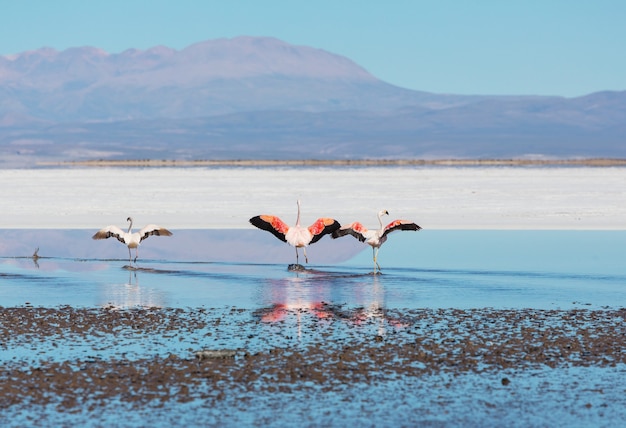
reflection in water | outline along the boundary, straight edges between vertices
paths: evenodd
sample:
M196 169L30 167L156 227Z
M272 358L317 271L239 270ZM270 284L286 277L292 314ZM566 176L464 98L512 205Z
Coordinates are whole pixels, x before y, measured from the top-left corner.
M138 275L136 270L129 270L127 283L121 284L111 284L105 285L101 296L102 306L111 309L144 308L161 307L165 307L165 300L162 294L156 293L152 290L139 285Z
M266 291L271 301L274 302L269 308L259 310L258 313L262 322L275 323L287 320L289 316L295 314L296 320L298 338L302 338L302 314L307 313L319 319L327 318L327 314L321 301L318 301L307 293L306 280L298 274L297 275L281 279L271 279L267 281L269 286Z
M372 288L372 296L368 304L354 311L353 319L356 324L362 324L370 319L374 319L378 320L378 335L382 337L385 335L385 323L383 303L384 303L384 292L382 284L381 285L377 275L373 275L372 280L373 281Z
M34 266L38 269L40 268L39 261L42 257L38 255L39 249L39 247L37 247L32 255L33 256L26 256L6 257L8 259L20 260L23 259L28 259L32 260Z
M278 324L289 326L296 322L298 338L302 336L302 327L304 319L310 319L316 322L343 322L352 326L369 326L376 325L378 336L384 337L389 327L398 328L406 327L401 321L388 318L385 309L385 290L378 275L359 276L359 285L355 287L345 287L346 278L340 275L334 275L318 271L308 270L294 275L278 279L268 279L263 289L265 301L270 305L256 311L256 315L261 322ZM350 302L349 306L338 301Z
M398 234L385 250L385 269L383 275L372 275L363 268L372 262L368 252L342 265L317 265L319 270L287 271L286 264L259 264L204 261L177 261L181 256L175 254L162 260L144 260L144 267L135 267L140 286L128 270L120 270L127 261L119 258L103 259L67 257L50 257L45 253L60 254L70 241L92 241L84 234L69 234L66 240L57 237L55 247L33 253L37 246L30 244L19 251L20 256L0 256L0 304L5 307L28 304L49 307L59 305L92 306L110 303L124 307L131 305L153 305L170 307L225 306L261 311L267 320L292 317L287 309L299 308L311 314L303 319L313 326L312 319L325 324L338 319L367 323L387 317L383 325L389 331L392 327L388 315L398 309L443 308L526 308L545 309L581 307L591 308L614 307L623 301L626 267L623 262L623 248L626 241L626 232L486 231L426 231L421 237L428 253L417 252L407 234ZM267 328L283 327L275 321ZM291 327L295 336L295 322Z
M38 260L40 257L38 254L39 250L39 247L37 247L32 256L32 259L35 266L39 269L39 265Z

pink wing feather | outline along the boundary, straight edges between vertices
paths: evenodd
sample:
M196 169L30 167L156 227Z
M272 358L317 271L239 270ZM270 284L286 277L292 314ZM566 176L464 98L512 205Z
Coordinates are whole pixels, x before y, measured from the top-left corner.
M263 230L269 231L279 239L286 242L285 236L288 230L289 230L289 226L280 219L279 217L270 215L262 215L253 217L249 220L251 224Z
M387 235L387 234L397 230L410 230L417 231L421 229L421 227L414 223L406 220L397 219L388 224L384 229L383 236Z
M332 233L341 227L339 222L334 219L330 218L318 218L315 223L308 227L309 232L313 235L313 237L310 243L315 243L325 235L331 233Z
M349 234L353 236L359 240L359 241L364 242L366 237L364 235L368 230L364 225L357 221L356 221L346 226L342 227L334 232L333 231L332 238L338 238Z

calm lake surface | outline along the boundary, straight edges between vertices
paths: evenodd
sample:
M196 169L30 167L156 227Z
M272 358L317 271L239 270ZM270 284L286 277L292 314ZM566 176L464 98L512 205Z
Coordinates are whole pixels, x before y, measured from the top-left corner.
M327 237L307 250L311 263L301 272L288 270L288 265L295 262L294 250L265 232L257 231L256 235L265 238L259 260L237 260L235 255L220 261L193 259L186 246L176 255L163 238L145 241L143 246L152 248L144 260L141 255L133 269L129 269L126 248L114 240L92 242L89 251L94 253L118 254L121 258L75 257L66 242L77 234L89 237L90 231L54 231L47 243L42 232L40 241L46 248L36 261L24 254L2 254L0 261L0 305L7 307L25 305L52 307L63 305L88 307L112 305L118 307L234 307L256 310L274 304L313 304L319 302L357 306L377 305L388 308L511 308L566 309L579 306L598 308L623 306L626 302L626 231L445 231L395 232L378 253L383 275L373 275L372 249L349 237L334 241ZM217 233L224 242L233 242L227 254L237 254L237 246L247 245L237 237L250 231L221 231L178 231L181 236L191 235L199 242L210 242ZM342 262L315 264L339 241L354 243L354 255ZM268 253L274 254L282 263L263 262Z

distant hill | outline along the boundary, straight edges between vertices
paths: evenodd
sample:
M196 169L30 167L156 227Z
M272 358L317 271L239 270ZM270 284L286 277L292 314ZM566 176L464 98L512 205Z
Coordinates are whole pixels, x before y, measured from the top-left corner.
M626 157L626 92L600 92L577 98L518 96L467 96L436 94L395 87L376 78L349 59L315 48L291 45L273 38L242 37L201 42L178 51L164 47L110 54L92 47L73 48L60 52L47 48L0 58L0 152L4 165L27 165L38 160L130 159L228 159L239 158L266 159L427 158L450 157L475 158L502 157Z

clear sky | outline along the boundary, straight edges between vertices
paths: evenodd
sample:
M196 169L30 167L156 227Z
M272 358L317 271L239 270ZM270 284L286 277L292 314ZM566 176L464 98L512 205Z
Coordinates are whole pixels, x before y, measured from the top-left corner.
M111 53L118 53L128 48L144 49L159 45L180 49L199 41L244 35L275 37L292 44L310 46L348 57L382 80L401 87L440 93L471 94L524 94L577 96L603 90L626 90L626 1L622 0L334 0L299 1L295 0L26 0L0 0L0 55L8 55L47 46L60 50L80 46L99 47Z

